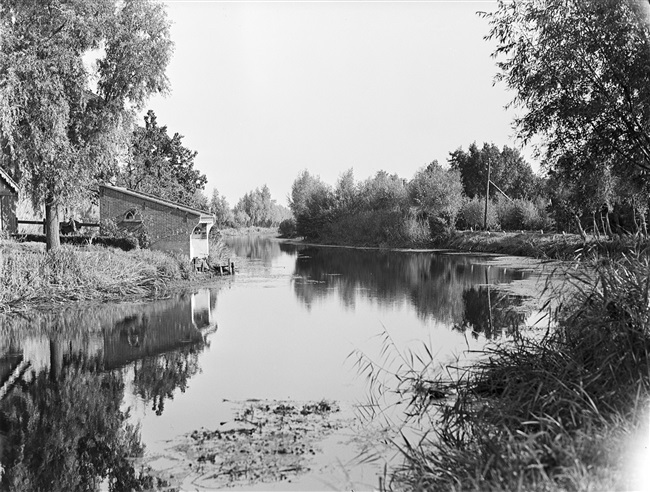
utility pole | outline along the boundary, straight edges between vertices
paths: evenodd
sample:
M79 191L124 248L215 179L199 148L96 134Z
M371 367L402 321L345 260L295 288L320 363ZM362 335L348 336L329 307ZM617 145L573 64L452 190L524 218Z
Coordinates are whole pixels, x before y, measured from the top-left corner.
M484 230L487 230L488 228L487 222L488 218L488 211L489 195L490 183L491 165L491 161L489 157L488 159L488 168L486 188L485 206L484 213Z

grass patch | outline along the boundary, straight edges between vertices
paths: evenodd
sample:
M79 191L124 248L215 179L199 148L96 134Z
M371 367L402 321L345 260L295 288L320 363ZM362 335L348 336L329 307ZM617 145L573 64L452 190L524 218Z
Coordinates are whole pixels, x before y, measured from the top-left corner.
M107 301L129 300L168 295L170 286L174 281L189 280L193 274L186 259L156 251L144 250L125 251L97 246L74 247L65 245L55 252L46 253L42 247L3 240L0 244L0 274L3 280L0 290L0 310L5 312L19 310L34 304L57 304L72 301L98 300Z
M564 292L564 302L555 314L553 327L544 332L534 330L517 335L505 343L489 346L474 363L462 368L451 378L449 368L433 370L433 357L408 354L391 359L401 361L398 370L392 373L392 390L408 403L407 420L426 423L422 439L404 439L395 443L403 452L406 464L394 473L392 485L394 489L427 490L637 490L649 484L640 482L640 470L631 466L639 436L648 448L648 404L650 396L650 262L647 256L634 253L615 260L606 258L592 261L588 273L569 273L570 290ZM373 364L360 357L358 366L384 394L388 385L377 376L390 364Z

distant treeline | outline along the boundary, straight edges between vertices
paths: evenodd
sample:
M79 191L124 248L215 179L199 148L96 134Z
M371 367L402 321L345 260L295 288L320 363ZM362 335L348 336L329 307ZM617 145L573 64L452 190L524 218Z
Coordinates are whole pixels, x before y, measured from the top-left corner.
M607 195L585 188L582 193L569 192L584 184L579 177L558 174L556 166L544 176L537 175L516 149L486 143L480 148L473 142L465 152L461 147L450 154L447 167L435 161L419 170L410 180L382 171L362 182L355 182L352 168L343 173L333 188L305 169L295 180L292 187L290 205L295 219L281 224L281 232L286 235L295 235L326 242L351 244L405 246L425 245L435 238L458 229L523 230L570 232L585 235L590 232L596 235L646 232L647 203L626 192L626 188L608 188ZM490 169L489 203L486 216L485 206L488 178L488 162Z
M375 245L408 246L429 244L432 236L448 233L456 228L482 227L484 215L484 201L487 179L487 159L491 159L491 175L508 198L496 196L497 188L490 188L491 201L489 223L492 228L547 228L551 221L546 212L546 201L540 191L543 180L534 174L530 166L516 150L505 147L500 151L496 146L487 144L480 150L473 143L468 152L459 149L451 154L450 165L445 168L435 161L419 170L410 180L382 171L364 181L355 182L352 168L342 174L333 188L305 170L297 177L292 186L290 207L296 222L283 224L281 232L336 243Z
M257 188L241 197L235 207L231 208L225 198L219 194L218 190L214 190L208 206L210 212L216 216L216 224L217 228L228 227L278 227L282 221L289 219L292 215L289 209L277 203L271 196L269 189L265 183L261 189Z

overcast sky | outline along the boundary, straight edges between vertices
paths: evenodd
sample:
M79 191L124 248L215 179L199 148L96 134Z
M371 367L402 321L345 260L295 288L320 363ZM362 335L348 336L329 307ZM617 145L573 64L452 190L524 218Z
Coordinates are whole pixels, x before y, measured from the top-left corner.
M167 72L173 89L169 96L152 98L148 107L156 112L160 124L185 136L184 146L199 152L194 165L208 177L207 195L215 188L234 206L244 193L267 184L278 203L285 204L294 179L305 168L333 186L341 172L353 167L356 180L363 180L382 170L408 178L433 159L445 164L449 153L461 146L466 150L471 142L516 146L511 123L514 113L503 108L513 97L502 84L493 85L496 66L490 55L494 46L483 40L489 25L475 12L494 9L496 1L361 2L225 2L205 0L166 0L176 50Z

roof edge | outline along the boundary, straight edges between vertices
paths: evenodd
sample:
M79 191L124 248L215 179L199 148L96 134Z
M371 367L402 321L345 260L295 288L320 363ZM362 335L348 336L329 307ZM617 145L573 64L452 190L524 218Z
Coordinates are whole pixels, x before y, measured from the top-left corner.
M1 166L0 169L0 176L2 176L7 182L11 188L13 188L17 195L18 193L19 195L19 188L17 184L10 176Z
M204 216L215 217L208 212L193 208L180 203L167 200L148 194L135 191L124 187L120 187L108 184L99 184L100 190L102 187L136 197L145 199L162 205L180 210L199 216L201 219Z

